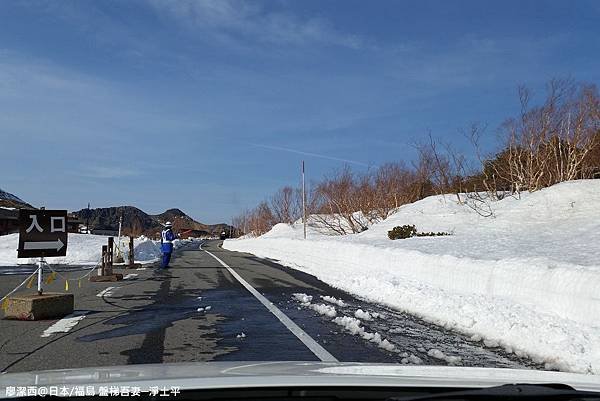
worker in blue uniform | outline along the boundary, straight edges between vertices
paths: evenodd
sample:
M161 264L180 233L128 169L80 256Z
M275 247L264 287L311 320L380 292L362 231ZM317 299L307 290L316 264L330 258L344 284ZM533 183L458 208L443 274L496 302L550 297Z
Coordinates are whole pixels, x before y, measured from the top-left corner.
M164 269L168 268L173 250L173 242L176 238L176 237L172 230L172 222L167 222L164 229L161 234L161 243L162 259L161 268Z

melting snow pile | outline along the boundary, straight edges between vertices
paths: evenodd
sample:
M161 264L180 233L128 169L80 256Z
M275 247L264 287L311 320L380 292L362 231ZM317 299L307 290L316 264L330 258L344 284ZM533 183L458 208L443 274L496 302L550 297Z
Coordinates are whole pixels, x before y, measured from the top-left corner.
M52 258L47 261L52 264L75 265L96 265L100 260L102 246L107 244L107 236L68 233L68 240L67 255L64 257ZM18 234L9 234L11 235L0 236L0 266L13 266L21 264L32 264L37 262L37 259L17 259L18 238ZM154 241L143 236L138 238L134 239L134 254L136 262L143 263L148 263L156 261L161 256L160 241ZM128 247L129 237L123 237L121 248L126 261L128 258ZM174 247L177 248L190 241L186 240L174 240Z
M367 299L417 315L427 320L467 334L490 345L502 346L509 352L527 356L551 369L600 374L600 256L600 180L581 180L559 184L531 194L525 193L518 199L511 197L490 204L495 217L484 217L458 201L455 195L435 196L401 207L387 219L360 234L341 236L322 235L311 229L307 240L302 240L302 226L278 225L262 237L239 240L225 240L224 248L279 260L286 265L314 275L333 286ZM454 235L441 237L421 237L392 241L387 238L387 231L404 224L414 224L419 231L450 232Z

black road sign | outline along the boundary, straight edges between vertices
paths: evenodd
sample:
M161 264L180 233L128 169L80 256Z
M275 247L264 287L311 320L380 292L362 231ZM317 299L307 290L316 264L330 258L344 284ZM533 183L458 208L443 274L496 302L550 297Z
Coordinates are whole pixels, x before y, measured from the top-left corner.
M41 210L21 209L19 216L19 237L18 258L47 257L52 257L65 256L67 249L67 210Z

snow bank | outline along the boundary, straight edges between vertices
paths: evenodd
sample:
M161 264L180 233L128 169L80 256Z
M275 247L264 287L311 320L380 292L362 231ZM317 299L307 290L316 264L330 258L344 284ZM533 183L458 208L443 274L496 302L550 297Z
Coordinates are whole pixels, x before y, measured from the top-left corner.
M107 244L107 236L81 234L69 233L68 240L67 255L64 257L60 257L48 259L48 262L54 264L77 265L94 265L100 262L101 254L101 250L102 246ZM37 262L37 259L17 259L18 238L18 234L9 234L11 235L0 236L0 266L13 266L23 264L33 264ZM143 263L141 264L155 262L161 256L160 247L160 241L154 241L143 236L138 238L134 239L134 254L136 262ZM121 248L126 261L129 253L128 248L129 237L123 237ZM174 240L174 246L176 249L190 241L188 240Z
M305 271L334 286L373 301L418 315L429 321L461 331L486 342L546 364L547 368L600 374L600 260L600 180L582 180L564 183L516 199L511 197L491 204L495 217L482 217L472 209L457 202L456 196L434 196L400 208L387 219L360 234L332 237L311 232L307 240L302 240L301 225L277 227L260 238L225 241L224 247L282 261L286 265ZM446 231L454 234L446 237L423 237L392 241L387 238L387 230L402 224L415 224L419 231Z
M68 241L67 253L66 257L49 258L48 262L54 264L94 265L99 262L101 254L101 246L107 244L107 237L103 236L79 234L68 234ZM38 258L26 259L17 259L18 238L19 234L9 234L11 235L0 236L0 266L13 266L23 264L33 264L37 262Z

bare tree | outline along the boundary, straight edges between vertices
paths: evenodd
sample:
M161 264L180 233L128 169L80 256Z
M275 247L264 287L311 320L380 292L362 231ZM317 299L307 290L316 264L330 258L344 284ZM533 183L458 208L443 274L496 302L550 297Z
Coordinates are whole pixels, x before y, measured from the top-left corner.
M465 191L465 179L470 173L465 155L456 150L450 143L438 143L429 132L427 142L415 144L419 155L419 161L417 170L422 176L422 180L429 182L437 195L443 195L452 193L456 194L457 200L461 203L460 193Z
M257 235L261 235L269 231L273 226L275 222L272 212L267 202L263 201L253 210L250 216L250 223L251 231Z
M315 188L313 194L315 212L310 216L309 223L316 228L340 234L358 233L367 229L369 224L367 220L361 212L365 203L369 202L367 198L369 194L361 193L365 188L366 183L363 179L359 183L349 167L345 166L341 171L335 173L330 177L325 177Z
M595 136L600 128L598 113L598 93L594 86L574 84L567 80L552 80L548 85L546 98L541 106L530 106L531 92L523 87L519 88L519 96L521 107L520 117L506 121L502 129L505 139L505 148L490 166L496 176L511 183L514 191L519 192L524 190L533 191L561 182L586 177L585 161L598 145Z
M278 190L270 199L270 206L275 222L291 224L299 219L302 214L302 198L301 190L287 186Z
M372 174L372 185L375 196L373 211L380 220L387 218L390 212L405 204L413 202L419 199L419 195L416 190L417 176L416 172L408 168L401 162L395 163L388 163L381 166Z
M355 174L347 166L314 184L307 200L307 209L310 224L329 233L344 234L363 232L372 224L388 217L391 212L402 205L436 194L455 194L459 202L471 207L483 216L493 216L492 202L510 194L518 197L522 190L533 191L559 182L581 178L600 177L600 102L597 88L592 85L575 84L567 80L553 80L548 84L546 97L540 106L531 106L531 92L523 86L519 88L520 114L516 117L505 121L500 130L502 144L494 155L483 155L481 138L486 126L473 124L466 134L474 149L474 159L480 163L476 170L471 164L471 158L458 151L449 143L439 143L430 133L427 141L416 145L418 158L410 168L401 163L388 163L364 174ZM286 187L276 192L271 198L239 216L237 225L246 233L262 234L279 222L292 223L301 216L301 195L297 189Z

